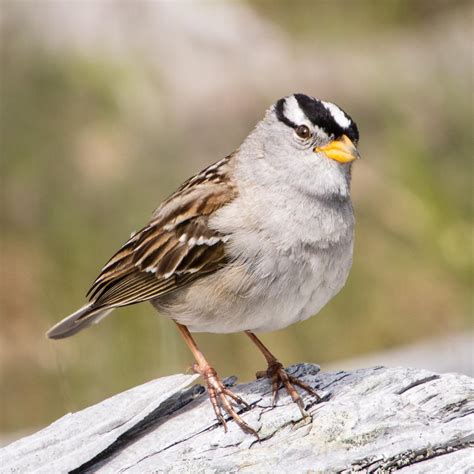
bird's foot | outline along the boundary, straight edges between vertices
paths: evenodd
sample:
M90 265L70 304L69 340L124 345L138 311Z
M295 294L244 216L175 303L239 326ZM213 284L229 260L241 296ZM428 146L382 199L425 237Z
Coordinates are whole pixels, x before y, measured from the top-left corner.
M266 371L261 371L256 374L257 379L266 377L270 379L272 384L272 406L275 406L276 402L277 394L282 385L286 388L286 390L293 400L298 406L304 418L310 416L306 410L305 411L303 400L296 390L294 386L298 386L308 392L320 401L320 397L312 387L297 378L292 376L287 373L283 366L278 360L271 361Z
M246 402L239 396L233 393L230 389L226 387L213 368L209 366L202 367L194 363L192 367L195 372L200 374L205 380L209 397L217 419L223 426L225 431L227 432L227 425L222 412L222 408L232 417L242 430L255 436L258 438L257 432L253 429L240 417L232 406L231 401L246 408L250 408L249 404Z

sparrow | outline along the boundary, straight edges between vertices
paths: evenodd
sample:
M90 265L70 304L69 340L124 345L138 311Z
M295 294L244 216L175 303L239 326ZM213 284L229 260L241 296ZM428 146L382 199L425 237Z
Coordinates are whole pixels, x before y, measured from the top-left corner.
M50 329L46 335L53 339L69 337L101 320L117 308L148 301L163 315L173 320L195 358L193 369L204 378L215 415L227 430L223 410L246 432L257 434L236 412L249 405L225 385L197 345L191 333L198 332L225 333L244 332L256 345L266 359L267 370L256 374L271 379L274 403L278 391L283 386L305 416L304 405L295 385L317 397L316 392L308 385L287 373L281 363L257 337L255 333L281 329L318 313L344 286L352 263L354 232L354 216L350 195L351 163L359 157L357 125L346 112L333 103L298 93L280 99L267 110L264 117L255 127L237 150L186 181L155 210L149 223L131 237L107 262L87 293L88 303Z

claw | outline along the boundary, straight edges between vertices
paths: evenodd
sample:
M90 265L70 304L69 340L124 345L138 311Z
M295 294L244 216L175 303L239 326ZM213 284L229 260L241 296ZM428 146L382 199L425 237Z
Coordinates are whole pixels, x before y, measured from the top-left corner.
M315 390L310 386L304 382L295 377L288 375L289 381L293 384L298 386L308 392L312 395L317 398L318 402L321 401L321 398Z
M272 407L275 407L276 405L278 392L280 388L281 384L281 382L278 378L278 377L273 376L272 379Z
M297 405L303 417L309 417L309 413L305 410L303 400L296 390L294 385L298 386L317 398L318 401L322 400L312 387L287 373L280 362L276 361L271 363L265 373L267 378L271 379L272 385L272 406L275 406L278 392L282 384L292 399ZM262 373L260 371L257 375Z
M250 408L250 405L244 400L239 396L233 393L233 392L226 388L225 391L225 395L229 396L230 397L236 402L239 404L243 405L247 408Z
M205 367L201 367L197 364L193 364L193 370L201 375L205 379L212 407L213 407L217 420L223 425L225 432L227 432L227 424L222 413L221 406L233 420L239 425L242 430L255 436L258 438L257 432L246 423L237 413L230 403L229 398L237 404L241 405L247 409L251 406L239 396L233 393L230 389L225 386L213 368L209 366Z
M317 393L307 384L288 374L285 370L282 365L255 334L251 330L244 331L249 338L253 341L264 356L267 361L268 367L266 371L257 372L257 378L267 377L271 380L272 386L272 406L275 406L278 391L282 383L293 400L298 406L304 418L305 417L309 416L304 407L303 401L293 385L299 386L317 398L318 402L322 400Z

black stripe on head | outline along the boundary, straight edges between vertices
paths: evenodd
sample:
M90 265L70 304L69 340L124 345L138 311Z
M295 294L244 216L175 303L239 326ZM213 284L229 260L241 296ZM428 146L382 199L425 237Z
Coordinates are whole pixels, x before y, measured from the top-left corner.
M296 128L298 124L296 124L287 118L284 114L284 110L286 99L287 98L283 98L277 101L275 109L276 113L276 115L279 121L283 122L286 125L292 128Z
M329 110L324 105L322 102L306 95L298 93L299 94L293 94L301 109L312 123L326 132L328 136L338 137L344 134L348 136L355 144L359 138L358 128L354 121L344 112L345 116L349 119L350 124L347 128L343 128L335 119Z

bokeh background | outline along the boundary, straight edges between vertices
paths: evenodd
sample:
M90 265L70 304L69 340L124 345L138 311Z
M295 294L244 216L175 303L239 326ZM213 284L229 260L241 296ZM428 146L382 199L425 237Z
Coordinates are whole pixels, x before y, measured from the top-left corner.
M43 336L48 327L83 304L85 292L103 264L124 241L147 221L153 209L186 178L235 149L273 101L289 93L303 92L338 103L357 120L361 134L360 148L364 159L354 165L353 194L357 218L357 236L353 270L345 288L317 317L262 338L284 362L317 361L324 368L349 368L348 359L429 340L450 341L443 349L448 356L458 347L459 336L468 334L472 309L472 167L472 1L431 0L143 2L77 1L1 2L1 319L0 342L1 398L0 434L12 436L42 427L66 412L77 410L127 388L167 374L185 371L193 359L170 321L159 316L146 304L118 310L101 324L70 339L52 343ZM264 366L264 361L244 335L203 335L196 338L221 375L237 374L243 382Z

